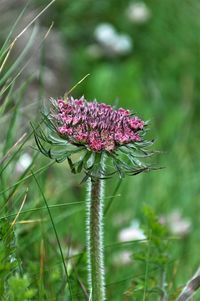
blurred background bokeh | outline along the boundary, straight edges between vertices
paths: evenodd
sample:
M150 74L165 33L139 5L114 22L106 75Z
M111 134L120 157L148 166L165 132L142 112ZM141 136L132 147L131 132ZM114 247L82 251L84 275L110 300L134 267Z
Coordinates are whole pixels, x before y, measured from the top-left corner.
M170 297L176 288L186 282L200 263L199 251L200 247L200 136L199 131L200 99L200 0L148 0L144 1L124 0L58 0L36 21L36 27L31 26L18 40L10 56L10 64L18 57L28 43L30 36L34 34L33 41L21 62L30 60L18 79L16 85L17 92L24 81L29 81L19 101L13 96L0 121L1 133L1 153L3 154L26 132L31 132L30 121L39 121L40 108L46 98L61 96L89 72L90 76L73 91L74 98L84 96L89 100L96 100L130 109L145 120L150 120L150 130L147 137L155 139L154 149L161 152L151 159L153 163L164 168L150 173L125 178L121 183L105 219L105 245L110 247L106 248L106 279L108 286L108 300L142 300L133 293L137 284L133 281L139 277L144 278L146 269L140 269L134 254L140 247L136 244L124 244L124 242L145 238L145 230L146 220L144 206L148 205L170 233L168 260L165 265L167 289ZM34 223L17 224L18 242L18 251L24 270L31 275L33 284L37 286L38 276L43 282L39 300L62 300L62 292L58 298L61 263L58 250L47 212L43 209L23 215L20 219L31 219ZM38 176L49 204L59 206L52 210L55 222L66 255L82 252L85 242L84 220L84 205L65 206L60 208L59 204L83 201L85 193L84 186L80 184L81 176L71 175L68 165L64 162L50 167ZM10 194L5 190L30 173L30 164L35 171L49 163L48 159L44 158L33 149L35 143L31 137L24 145L11 164L6 168L2 182L1 197L4 202ZM25 0L0 0L0 43L4 41L16 19L27 3ZM10 213L17 211L20 205L22 191L29 186L26 208L36 208L44 205L34 178L30 177L18 187L10 199ZM49 1L43 0L31 0L28 5L12 36L20 32ZM71 268L74 272L72 277L75 284L79 278L85 285L85 259L81 258L77 266L72 261ZM117 176L107 182L106 205L110 200L118 184ZM53 27L44 42L44 36L53 22ZM81 295L73 300L86 300ZM75 294L81 294L78 285ZM41 273L41 257L44 261ZM17 105L17 114L12 115ZM150 297L144 300L155 300Z

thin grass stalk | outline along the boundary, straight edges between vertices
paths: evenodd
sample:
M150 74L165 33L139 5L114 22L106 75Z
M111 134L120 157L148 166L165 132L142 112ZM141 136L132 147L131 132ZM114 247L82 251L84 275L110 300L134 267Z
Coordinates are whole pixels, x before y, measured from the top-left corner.
M93 301L101 301L105 300L105 276L104 265L103 242L103 210L104 184L104 180L97 178L89 178L87 183L88 185L88 194L86 215L87 237L87 248L88 270L88 280L90 300Z
M60 253L63 265L66 278L68 285L70 297L70 300L74 300L72 298L72 290L70 282L70 278L68 273L67 266L65 262L65 260L61 245L58 235L58 233L53 219L50 208L49 209L48 203L41 187L38 181L33 172L32 170L32 175L38 187L40 193L43 199L49 215L50 219L54 232L58 246Z

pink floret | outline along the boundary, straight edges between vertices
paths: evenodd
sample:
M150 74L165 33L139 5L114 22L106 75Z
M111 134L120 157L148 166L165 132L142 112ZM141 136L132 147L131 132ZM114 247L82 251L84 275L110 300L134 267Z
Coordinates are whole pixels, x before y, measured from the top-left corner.
M71 136L73 133L73 132L72 128L68 128L64 126L58 128L58 132L61 134L66 134Z
M103 148L103 144L101 140L99 139L93 139L93 140L89 142L89 146L91 150L96 151L101 151Z
M139 129L143 129L144 125L144 121L141 120L137 117L132 117L134 118L129 118L128 122L131 128L136 130Z
M122 115L130 115L130 111L123 108L120 108L116 111Z

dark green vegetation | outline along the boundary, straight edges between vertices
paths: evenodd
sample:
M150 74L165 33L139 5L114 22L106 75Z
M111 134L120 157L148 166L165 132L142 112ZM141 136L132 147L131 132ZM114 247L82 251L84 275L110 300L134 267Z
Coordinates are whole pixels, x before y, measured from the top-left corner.
M170 301L174 299L181 287L192 275L200 263L199 253L200 237L200 184L199 124L200 104L200 65L199 61L200 47L200 0L183 1L177 0L146 0L152 16L142 24L131 23L125 12L130 1L114 0L105 1L79 0L71 1L57 0L41 18L40 24L49 27L53 19L54 28L60 32L66 53L64 61L64 71L51 70L56 72L56 77L51 77L50 85L46 85L44 68L49 66L45 58L53 50L54 67L60 58L52 44L46 45L53 32L49 34L45 42L34 42L40 29L32 27L26 47L21 48L15 61L10 55L1 73L0 85L0 209L0 300L13 301L35 300L43 301L86 300L85 289L87 278L85 250L85 201L85 186L80 184L82 176L72 175L66 161L58 164L45 158L34 149L35 145L30 122L39 122L39 112L42 101L50 96L56 97L63 94L88 73L92 74L73 91L73 95L78 97L84 94L87 99L94 99L131 109L145 120L151 120L151 130L147 136L156 139L154 148L163 152L152 159L153 163L166 168L161 170L126 178L120 184L117 176L107 182L106 200L105 231L105 243L106 277L108 300L118 301L125 300L147 301L162 300L164 289ZM95 43L94 32L97 25L107 22L113 25L118 33L128 34L133 41L133 49L125 55L115 55L104 53L101 57L87 48ZM168 215L175 210L179 210L182 216L192 221L189 233L178 237L158 223L159 217ZM128 227L137 218L148 239L147 242L119 242L118 235L121 230ZM38 74L23 75L27 69L32 68L29 64L19 77L15 78L25 64L27 55L33 49L32 57L40 53L40 63L36 70ZM128 250L132 255L132 262L125 266L119 257L120 253ZM48 1L30 1L30 5L24 13L25 16L31 10L31 6L41 10ZM19 166L19 159L25 154L29 154L32 159L31 165ZM0 69L3 64L10 40L0 50ZM12 28L9 23L0 30L1 43L5 40L3 28ZM65 259L66 270L61 256L60 245ZM47 88L57 83L55 92ZM19 33L11 32L11 41ZM17 287L21 287L21 292L17 291ZM193 300L199 298L198 293Z

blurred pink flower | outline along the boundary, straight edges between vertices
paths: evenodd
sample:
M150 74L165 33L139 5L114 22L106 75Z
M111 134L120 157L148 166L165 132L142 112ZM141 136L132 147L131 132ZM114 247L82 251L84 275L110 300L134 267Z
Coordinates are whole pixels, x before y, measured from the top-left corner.
M161 216L160 221L162 224L166 225L172 235L177 235L175 236L183 237L189 234L191 230L191 222L189 219L185 218L181 215L180 211L177 210L165 216Z

